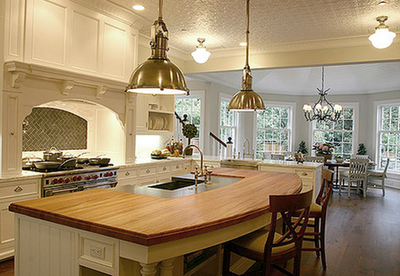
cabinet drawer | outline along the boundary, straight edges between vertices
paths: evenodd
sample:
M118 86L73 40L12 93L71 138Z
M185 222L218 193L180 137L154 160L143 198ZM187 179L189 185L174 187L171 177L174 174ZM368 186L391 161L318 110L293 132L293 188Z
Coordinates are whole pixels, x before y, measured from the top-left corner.
M184 164L182 163L178 163L180 164L173 164L172 167L172 171L180 171L184 170Z
M116 264L115 259L116 261L116 242L113 240L106 239L102 237L100 238L94 238L86 236L80 236L80 248L79 259L102 265L109 268L114 268Z
M37 180L28 180L24 181L21 181L8 183L0 186L0 196L1 198L5 198L17 196L33 194L37 194L38 193L39 185L39 181Z
M157 168L155 167L142 167L144 168L140 168L139 173L140 176L143 177L157 174Z
M303 180L302 183L302 188L301 192L305 192L313 189L313 182L311 181Z
M127 179L136 178L138 177L138 169L136 168L127 168L123 169L119 169L121 170L118 172L118 178L119 180L123 179Z
M157 166L157 169L158 173L167 173L171 172L171 165L169 164L167 165L166 163L165 165L161 165Z
M291 168L284 167L274 166L261 165L260 168L261 171L278 172L289 173L293 173L293 169Z
M312 170L306 170L300 169L296 169L295 172L301 179L310 179L310 180L314 179L314 171Z

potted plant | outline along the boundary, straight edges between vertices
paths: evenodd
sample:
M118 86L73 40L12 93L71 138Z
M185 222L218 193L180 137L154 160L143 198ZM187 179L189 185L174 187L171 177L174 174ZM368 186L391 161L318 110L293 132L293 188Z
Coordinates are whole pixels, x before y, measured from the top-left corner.
M318 144L318 143L313 146L313 150L315 150L316 155L319 156L324 156L324 161L325 161L332 158L332 154L334 150L334 146L330 143L328 143Z
M299 144L299 148L297 152L297 153L301 153L305 155L308 154L308 149L307 149L305 141L301 141Z
M357 155L365 155L367 154L367 150L364 144L365 143L360 143L358 146Z
M182 129L183 134L187 139L188 137L188 145L190 145L191 141L191 139L195 137L197 134L197 127L193 124L185 124ZM192 155L193 150L192 148L188 148L185 153L187 155Z

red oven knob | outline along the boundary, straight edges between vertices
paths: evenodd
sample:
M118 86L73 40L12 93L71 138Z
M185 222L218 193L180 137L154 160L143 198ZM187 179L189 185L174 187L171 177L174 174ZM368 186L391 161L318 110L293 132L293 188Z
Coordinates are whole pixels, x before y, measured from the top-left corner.
M91 176L85 176L87 177L84 179L89 180L91 179Z
M57 184L58 183L58 179L54 179L52 182L53 184Z
M78 181L82 180L82 176L79 175L77 178Z
M105 175L103 176L108 177L109 176L109 172L107 172L103 174Z
M67 178L66 178L64 182L67 183L69 183L71 180Z
M97 179L98 178L98 174L97 176L96 174L92 176L93 179Z
M59 183L63 183L64 181L64 179L63 178L59 178L58 181Z
M72 179L73 181L77 181L78 179L78 177L77 176L73 176Z

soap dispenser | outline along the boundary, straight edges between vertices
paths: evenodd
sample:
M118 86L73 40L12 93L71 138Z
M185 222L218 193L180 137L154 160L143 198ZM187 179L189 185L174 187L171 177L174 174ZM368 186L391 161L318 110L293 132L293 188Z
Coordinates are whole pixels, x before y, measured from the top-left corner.
M226 159L232 159L233 145L232 138L230 137L228 137L228 142L226 143L227 147L226 154Z

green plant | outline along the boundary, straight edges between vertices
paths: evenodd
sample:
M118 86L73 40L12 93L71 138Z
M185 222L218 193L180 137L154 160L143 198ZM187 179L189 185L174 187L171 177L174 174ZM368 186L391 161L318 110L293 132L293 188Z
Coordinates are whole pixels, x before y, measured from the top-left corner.
M365 155L367 154L367 150L364 144L365 143L360 143L358 146L357 155Z
M187 139L188 137L188 144L190 144L191 139L195 137L197 134L197 127L193 124L187 124L185 125L184 125L182 130L183 134Z
M308 149L307 149L305 141L301 141L299 144L299 148L297 152L297 153L308 154Z

